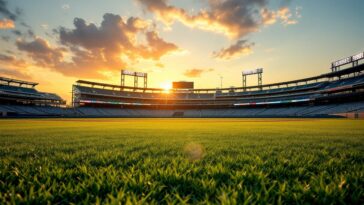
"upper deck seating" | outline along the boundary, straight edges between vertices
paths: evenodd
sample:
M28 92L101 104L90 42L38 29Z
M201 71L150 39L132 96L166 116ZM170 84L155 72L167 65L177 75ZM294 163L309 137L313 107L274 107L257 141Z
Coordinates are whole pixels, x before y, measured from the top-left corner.
M20 87L7 85L0 84L0 90L13 93L31 94L38 94L37 90L36 90L33 88Z

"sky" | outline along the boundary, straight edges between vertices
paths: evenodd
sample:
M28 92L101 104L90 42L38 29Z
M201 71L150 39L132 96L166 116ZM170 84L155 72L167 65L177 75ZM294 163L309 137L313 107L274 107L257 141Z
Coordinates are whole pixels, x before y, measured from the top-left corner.
M38 90L57 93L70 103L72 83L80 79L115 84L120 84L120 69L128 70L148 73L148 87L167 87L174 81L195 81L195 88L219 88L222 80L223 87L242 87L241 71L264 68L263 83L271 83L308 77L330 72L331 62L364 51L364 29L363 25L364 13L364 1L360 0L186 0L54 0L0 0L0 76L8 77L35 82L39 82ZM256 85L257 79L251 75L248 79L248 85ZM132 85L132 78L127 78L127 84Z

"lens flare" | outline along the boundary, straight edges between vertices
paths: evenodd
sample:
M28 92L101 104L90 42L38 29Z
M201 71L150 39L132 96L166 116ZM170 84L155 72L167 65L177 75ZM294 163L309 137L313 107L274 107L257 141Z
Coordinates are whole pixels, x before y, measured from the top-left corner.
M171 83L162 83L160 87L164 89L164 93L170 93L170 91L172 88L172 87Z
M201 144L195 143L188 143L184 148L184 152L189 161L196 161L201 160L204 156L205 152L204 148Z

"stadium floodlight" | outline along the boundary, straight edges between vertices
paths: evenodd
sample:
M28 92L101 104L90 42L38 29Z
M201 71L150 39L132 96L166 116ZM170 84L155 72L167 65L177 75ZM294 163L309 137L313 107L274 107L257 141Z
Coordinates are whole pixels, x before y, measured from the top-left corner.
M148 73L136 72L135 71L135 75L139 77L145 77L147 74Z
M357 54L353 56L352 55L352 59L353 61L357 61L363 59L364 59L364 52L360 52L362 53Z
M121 71L123 75L127 75L134 76L135 74L135 72L126 70L123 70Z
M352 57L348 57L334 62L333 62L332 66L335 67L337 67L348 64L349 63L352 61Z
M263 73L263 68L256 68L258 69L243 71L242 74L245 75L253 75Z
M125 85L125 76L133 76L134 78L134 88L137 88L138 86L138 79L139 77L143 78L144 82L144 88L147 88L147 81L148 75L147 73L137 72L125 70L121 70L121 87L124 87Z
M339 60L335 61L331 64L331 68L333 72L338 71L340 66L346 65L352 63L354 68L354 66L358 66L359 62L357 61L364 59L364 52L362 52L355 55Z
M256 68L258 69L243 71L242 74L242 82L244 91L246 90L247 84L247 76L250 75L257 75L258 77L258 86L262 87L262 80L263 68ZM260 89L262 89L261 87Z
M148 74L147 73L137 72L125 70L120 71L122 72L122 75L135 76L140 77L144 77Z

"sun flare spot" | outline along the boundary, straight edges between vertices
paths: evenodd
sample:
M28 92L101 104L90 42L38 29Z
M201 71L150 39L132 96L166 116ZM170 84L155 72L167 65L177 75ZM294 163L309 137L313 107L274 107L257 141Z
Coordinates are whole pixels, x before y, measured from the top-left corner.
M184 152L186 156L189 161L196 161L200 160L204 157L205 153L204 147L200 144L196 143L191 142L193 143L186 144L184 148Z
M160 86L164 91L164 93L170 93L170 92L172 88L172 86L170 82L163 82L165 83L161 83Z

